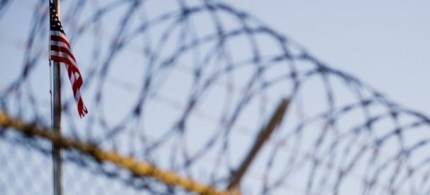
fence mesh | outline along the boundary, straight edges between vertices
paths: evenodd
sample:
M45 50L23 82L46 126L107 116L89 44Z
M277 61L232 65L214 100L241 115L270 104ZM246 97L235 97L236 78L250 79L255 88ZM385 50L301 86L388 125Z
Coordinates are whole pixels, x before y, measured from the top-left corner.
M62 1L61 17L84 77L83 96L89 111L89 115L80 120L75 109L75 103L67 82L63 82L63 104L62 137L95 147L103 151L113 151L120 156L138 162L145 162L156 168L218 190L225 190L260 131L269 119L281 99L289 98L290 105L281 123L264 146L240 183L241 194L430 194L428 145L430 136L430 119L424 115L397 104L367 84L347 73L334 69L317 59L292 39L279 33L248 13L220 1L178 0L127 0L93 1ZM44 0L23 1L0 0L1 47L5 52L1 67L0 110L11 119L17 119L29 126L11 126L3 122L0 126L0 194L52 194L52 179L51 140L26 130L35 124L50 135L54 135L48 128L51 122L50 71L48 60L48 2ZM64 151L64 194L193 194L184 185L167 183L161 179L99 158L90 152L69 146Z

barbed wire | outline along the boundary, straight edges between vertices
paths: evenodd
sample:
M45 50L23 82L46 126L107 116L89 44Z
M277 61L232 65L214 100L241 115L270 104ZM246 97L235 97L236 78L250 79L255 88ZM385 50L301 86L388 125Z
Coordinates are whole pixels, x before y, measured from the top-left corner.
M304 194L380 194L429 194L428 176L430 172L426 150L428 146L430 118L422 114L398 105L370 86L349 74L332 68L316 58L292 39L277 32L261 21L249 14L219 1L193 1L189 0L143 1L114 0L110 1L62 1L62 19L84 77L83 95L91 113L82 120L77 117L73 97L64 86L63 131L65 136L84 143L90 143L105 150L117 151L121 155L148 162L161 168L220 189L226 188L259 131L279 101L287 96L291 101L291 106L282 123L268 142L241 183L242 194L284 194L289 192L288 185ZM11 19L30 25L17 27L22 30L13 36L24 39L11 42L23 58L20 68L8 75L6 82L0 86L0 109L9 115L44 126L50 124L49 82L42 83L41 78L48 78L47 45L48 4L42 0L31 1L32 5L19 1L0 1L0 21ZM157 182L152 179L131 174L122 168L104 164L75 151L66 151L64 156L67 166L77 166L79 171L89 172L88 180L98 183L96 178L110 178L123 184L110 192L133 188L130 194L143 191L149 194L185 194L184 189ZM4 129L0 130L0 145L28 147L40 153L40 159L50 155L50 144L35 138ZM66 183L77 182L78 173L66 173ZM20 160L18 156L1 151L2 159ZM90 187L103 190L109 181L104 181ZM19 167L13 168L6 173L19 177ZM29 8L19 19L11 13ZM22 190L12 187L3 194L13 194ZM35 164L34 171L47 167ZM7 180L2 178L0 186L7 186ZM25 155L35 151L23 151Z

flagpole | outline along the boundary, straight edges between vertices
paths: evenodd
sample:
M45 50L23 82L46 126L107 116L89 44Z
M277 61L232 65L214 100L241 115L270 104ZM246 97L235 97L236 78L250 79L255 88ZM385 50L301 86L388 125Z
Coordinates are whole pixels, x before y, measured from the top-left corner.
M61 135L61 116L62 112L61 103L61 74L59 62L54 61L53 64L53 107L52 126L53 130ZM62 174L62 157L61 148L54 143L52 143L53 171L53 195L63 195ZM59 18L60 14L60 4L59 0L53 0L53 6Z

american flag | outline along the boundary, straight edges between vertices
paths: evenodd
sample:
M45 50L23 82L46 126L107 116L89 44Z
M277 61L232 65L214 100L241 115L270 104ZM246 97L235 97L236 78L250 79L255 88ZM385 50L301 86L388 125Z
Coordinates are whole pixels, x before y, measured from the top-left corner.
M49 3L50 15L50 60L61 63L65 64L68 74L69 79L71 83L75 101L76 101L78 113L81 118L87 114L88 110L84 104L80 93L80 89L83 83L82 77L77 65L74 55L72 54L70 45L65 33L63 29L56 10L51 2Z

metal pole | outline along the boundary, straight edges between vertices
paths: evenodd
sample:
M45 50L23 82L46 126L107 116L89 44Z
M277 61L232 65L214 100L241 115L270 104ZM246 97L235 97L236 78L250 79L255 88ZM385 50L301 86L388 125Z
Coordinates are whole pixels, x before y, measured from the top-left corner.
M62 111L61 106L61 71L59 62L54 62L53 65L53 116L52 129L60 134L61 134L61 115ZM52 149L53 165L53 195L63 195L62 182L62 155L61 148L52 142L53 151ZM60 12L60 4L59 0L53 0L53 6L59 18Z
M289 99L283 99L278 106L276 110L268 122L261 130L258 136L255 141L253 146L235 174L232 178L227 188L229 190L239 190L239 185L241 180L243 176L246 172L249 166L265 142L270 136L274 130L282 121L285 112L287 108L289 103Z

